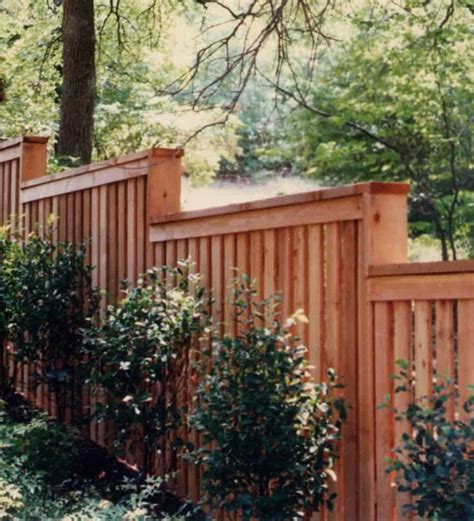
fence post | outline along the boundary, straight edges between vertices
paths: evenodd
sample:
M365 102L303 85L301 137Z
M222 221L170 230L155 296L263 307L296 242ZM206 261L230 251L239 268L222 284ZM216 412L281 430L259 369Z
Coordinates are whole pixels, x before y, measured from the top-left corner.
M47 149L48 137L31 136L24 136L21 143L20 156L20 181L22 182L38 178L46 175L47 159Z
M358 472L359 493L358 508L359 512L358 519L377 520L376 455L377 434L375 427L376 404L375 393L375 376L377 357L374 347L374 326L371 305L367 296L367 278L369 265L408 262L407 209L407 195L410 187L406 184L374 185L374 189L363 195L363 218L360 223L359 248L359 290L358 301L359 313L358 336L359 351L358 370L358 403L359 459Z
M183 168L181 159L185 152L181 149L154 148L150 151L149 162L148 185L148 218L175 213L180 211L181 184L181 179Z

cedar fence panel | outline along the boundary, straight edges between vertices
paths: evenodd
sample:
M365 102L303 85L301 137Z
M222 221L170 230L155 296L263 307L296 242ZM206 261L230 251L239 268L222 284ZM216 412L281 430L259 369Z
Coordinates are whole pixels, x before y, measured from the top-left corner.
M430 395L433 390L433 384L441 378L452 380L460 395L456 403L448 403L448 416L452 419L466 419L466 414L462 407L469 394L468 386L474 382L473 348L474 344L474 261L459 262L417 263L406 265L371 266L368 284L374 335L374 353L378 369L376 379L376 402L382 404L387 394L393 394L395 382L389 377L400 370L396 360L402 359L408 361L408 372L414 379L414 397L419 398ZM376 489L377 499L377 519L402 519L402 505L410 501L408 497L396 493L393 485L394 477L384 473L387 458L391 456L391 449L400 442L401 434L408 431L406 424L395 422L392 414L387 410L377 410L376 415L376 443L375 447L377 475ZM398 408L405 408L409 396L395 395L392 404Z
M88 260L96 267L93 281L106 291L108 302L117 299L121 279L135 280L138 274L150 266L173 265L180 259L191 257L215 298L211 312L223 332L235 330L228 301L230 294L229 284L237 268L255 278L259 294L264 297L279 292L283 295L282 314L287 315L303 307L310 323L298 325L297 332L308 347L308 359L317 378L323 378L328 367L334 367L341 376L351 408L341 444L341 459L337 464L338 482L331 487L339 493L335 513L322 513L320 519L398 519L404 498L395 494L391 476L385 474L385 459L405 426L395 423L389 411L375 408L392 389L392 376L397 358L409 359L416 376L416 396L430 391L434 380L443 371L455 377L462 394L474 379L473 357L468 355L474 333L474 263L469 261L411 264L407 263L407 186L395 183L368 183L190 212L180 212L181 150L153 149L46 177L46 139L30 137L0 143L0 220L4 225L12 214L24 214L25 230L46 221L50 212L60 217L54 234L58 240L89 241ZM32 389L28 376L35 368L25 367L17 382L18 389L54 416L55 403L43 388ZM199 472L179 462L176 491L195 500L199 498ZM101 444L107 444L108 424L92 422L89 435ZM179 395L180 403L189 403L195 390L190 382ZM84 406L92 405L87 391L83 392ZM450 413L453 417L461 413L457 404ZM11 367L5 354L3 364ZM184 436L195 436L183 430Z

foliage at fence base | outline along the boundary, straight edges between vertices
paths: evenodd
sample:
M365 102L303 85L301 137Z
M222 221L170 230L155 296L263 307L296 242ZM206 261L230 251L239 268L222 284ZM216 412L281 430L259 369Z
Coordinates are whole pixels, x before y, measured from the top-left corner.
M1 335L7 346L9 362L13 365L11 379L3 374L3 383L8 385L16 381L19 371L29 363L28 387L34 388L43 384L54 398L58 420L64 421L68 413L80 410L81 385L83 368L81 354L82 337L81 330L85 328L98 309L100 294L98 290L92 287L92 267L86 264L86 245L54 241L55 219L52 215L46 229L37 228L24 239L20 229L4 228L0 236L0 315Z
M331 509L335 494L328 494L328 478L334 475L332 468L336 455L336 449L345 412L343 400L336 396L338 386L334 373L328 370L328 383L317 384L310 376L305 358L306 350L288 329L297 317L284 324L275 319L273 299L258 302L253 287L245 280L236 282L233 304L237 320L237 336L227 335L222 339L216 338L210 351L201 355L201 382L198 388L194 412L190 417L190 425L203 436L203 446L191 452L187 458L204 467L202 472L204 499L213 507L239 513L243 519L278 520L301 518L307 513L317 511L324 502Z
M137 285L126 289L124 298L117 304L108 307L104 317L85 333L84 352L90 361L88 381L94 390L98 401L94 406L96 420L103 421L112 420L115 428L113 444L121 453L126 447L137 455L136 463L147 474L156 469L157 461L163 458L167 449L166 435L182 423L185 410L177 398L188 383L191 350L197 347L208 323L207 310L208 300L198 276L189 274L189 264L184 262L176 268L151 269L139 279ZM171 460L163 470L174 470L176 447L167 447ZM180 443L177 437L175 445Z
M78 521L91 520L106 521L146 519L157 519L171 521L183 521L185 516L170 514L177 511L190 512L194 510L191 506L177 500L171 501L162 478L151 478L144 480L129 468L107 456L104 450L85 439L75 430L48 420L46 415L33 410L19 395L11 393L0 397L0 520L9 521L40 519L52 519L60 521ZM95 448L95 456L92 461L90 454Z
M396 456L386 472L396 471L398 491L410 495L412 502L404 505L405 512L432 519L449 519L468 520L474 518L474 397L469 398L462 406L470 418L467 422L449 418L448 409L454 400L459 399L458 393L452 391L452 382L440 380L434 387L432 395L409 403L407 409L402 411L395 410L397 420L406 422L407 428L394 452ZM403 370L399 378L401 382L396 391L400 393L411 393L414 385Z

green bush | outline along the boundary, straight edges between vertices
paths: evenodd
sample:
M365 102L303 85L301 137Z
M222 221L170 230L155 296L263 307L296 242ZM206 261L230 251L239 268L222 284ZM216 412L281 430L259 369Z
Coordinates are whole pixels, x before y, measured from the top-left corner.
M187 383L187 372L190 350L197 345L207 323L206 311L208 302L198 277L189 274L187 263L182 263L177 269L151 269L138 281L137 286L126 290L125 298L116 305L109 306L102 321L86 333L84 345L85 352L92 362L90 381L102 397L96 411L100 422L111 418L114 422L117 448L122 448L132 440L136 440L143 449L143 461L138 462L147 474L150 469L154 458L161 452L165 434L179 425L182 412L176 402L176 396Z
M2 362L5 358L4 350L5 348L5 343L7 335L7 328L8 322L6 314L6 293L4 273L5 261L11 246L11 242L9 236L9 231L8 227L0 228L0 385L4 385L7 384L7 373L6 368Z
M328 494L328 477L334 475L332 468L336 455L336 447L345 413L344 402L333 394L338 386L334 373L328 370L328 383L317 384L309 375L305 355L306 350L291 333L288 328L298 317L283 325L273 317L273 300L257 302L253 290L245 280L236 284L233 306L239 322L237 335L214 340L212 351L202 358L201 382L198 389L195 412L189 417L190 425L202 435L203 447L190 452L188 458L196 464L203 465L202 486L205 501L213 508L222 508L227 512L239 512L244 520L256 519L273 521L302 518L304 513L317 511L324 502L331 509L335 494Z
M33 377L33 384L45 383L56 398L58 419L64 420L68 409L76 409L80 398L80 379L82 337L81 331L98 309L99 293L91 284L92 268L85 263L85 245L54 241L52 237L54 222L51 218L49 227L43 230L38 228L23 240L19 231L1 246L5 251L1 264L1 283L3 310L2 319L7 325L5 334L13 347L16 373L21 363L40 362L41 368Z
M403 506L405 510L423 517L442 520L454 519L467 521L474 518L474 401L472 397L462 405L471 418L465 422L458 420L450 421L447 416L447 404L459 397L449 390L446 382L442 382L434 387L433 395L411 402L405 411L395 410L397 421L407 420L410 431L404 433L395 451L396 456L386 472L396 471L397 491L409 494L412 498L412 503ZM398 393L412 392L412 386L405 372L401 372L402 383L397 388Z
M98 520L106 521L152 519L182 520L184 516L173 516L166 514L168 509L164 478L150 478L144 481L140 476L131 474L129 478L114 476L114 480L94 480L78 463L89 449L76 430L50 422L45 414L32 414L30 421L13 421L7 410L7 404L0 400L0 520L5 521L50 519L67 521ZM192 510L189 505L182 503L171 510Z

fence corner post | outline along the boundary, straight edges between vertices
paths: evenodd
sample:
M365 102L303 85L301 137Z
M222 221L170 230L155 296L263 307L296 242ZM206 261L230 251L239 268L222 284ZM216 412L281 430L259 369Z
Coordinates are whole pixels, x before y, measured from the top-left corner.
M358 327L358 353L359 358L358 377L359 382L358 395L359 461L358 490L359 494L358 511L358 519L377 519L378 492L377 487L376 449L377 445L376 412L377 401L375 393L376 371L376 360L377 354L375 350L373 312L368 296L367 283L370 265L408 262L408 236L407 199L409 185L401 183L368 183L366 191L362 196L363 214L361 223L358 308L359 306Z
M148 218L180 212L181 185L181 179L183 168L181 159L184 154L183 149L154 148L150 150L149 161L148 186Z
M368 199L364 211L364 220L367 228L369 241L366 260L367 266L377 264L403 263L408 262L408 213L407 200L409 185L401 183L371 183L371 189L369 193L363 195Z
M24 137L21 143L20 162L20 182L27 181L41 177L46 175L47 159L47 148L48 138L46 137L32 136L24 136Z

